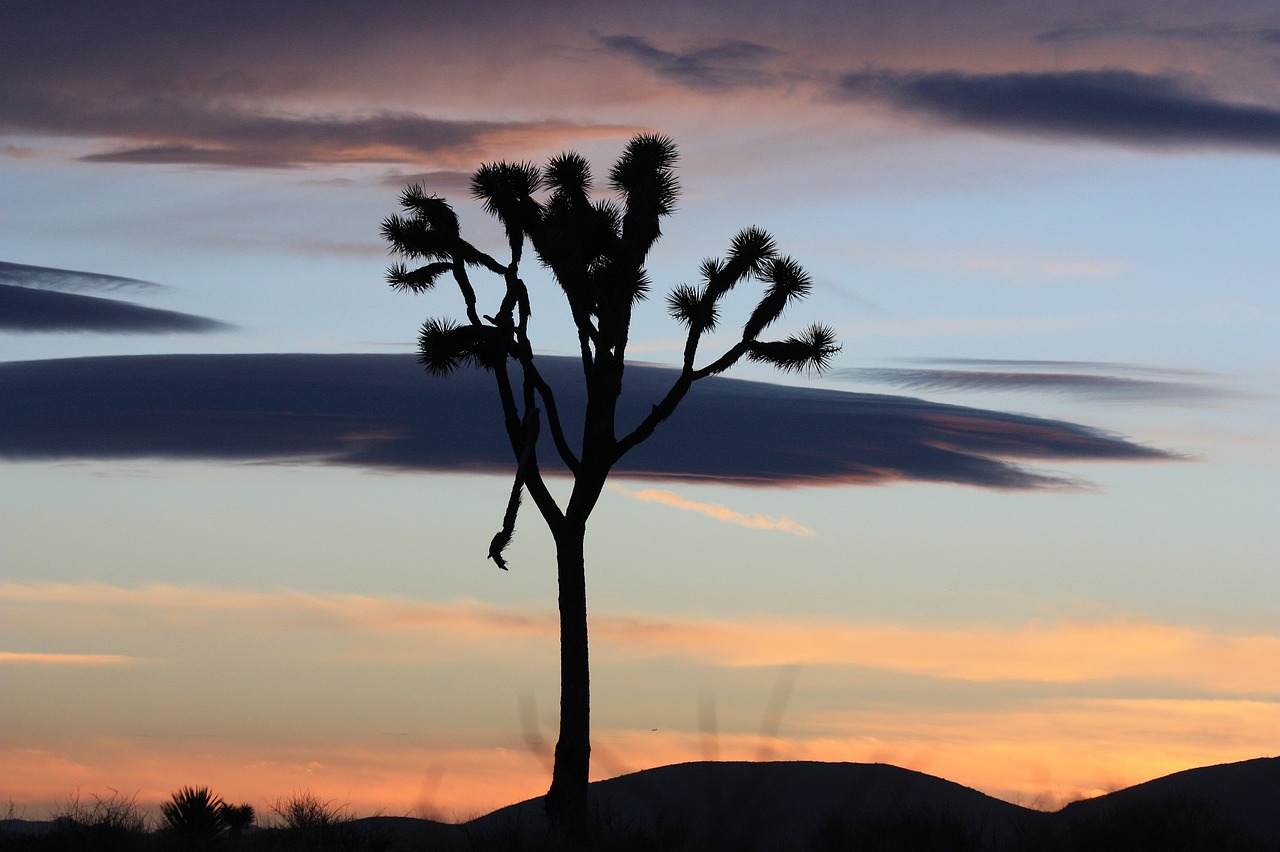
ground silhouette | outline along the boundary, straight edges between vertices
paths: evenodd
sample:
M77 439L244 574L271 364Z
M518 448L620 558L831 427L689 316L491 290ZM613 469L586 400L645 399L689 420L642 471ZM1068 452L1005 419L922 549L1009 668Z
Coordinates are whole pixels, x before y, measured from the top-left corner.
M884 764L801 762L696 762L654 768L590 784L588 848L604 850L775 852L782 850L990 850L994 852L1117 852L1185 850L1189 852L1277 852L1280 842L1280 758L1261 758L1180 772L1049 812L1028 809L931 775ZM382 816L354 819L333 811L327 819L247 830L216 848L254 850L349 850L353 852L485 852L489 850L558 850L539 797L455 825L408 817ZM156 850L185 848L165 832L144 833L141 818L115 799L110 807L85 810L82 823L0 820L0 850Z

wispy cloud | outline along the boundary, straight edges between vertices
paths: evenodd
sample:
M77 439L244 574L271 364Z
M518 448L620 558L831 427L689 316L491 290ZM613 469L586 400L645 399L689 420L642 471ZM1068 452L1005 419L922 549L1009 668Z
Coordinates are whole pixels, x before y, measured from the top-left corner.
M837 371L837 375L848 380L886 384L917 392L957 391L1030 392L1064 394L1101 402L1188 404L1229 398L1233 395L1224 389L1207 383L1165 378L1160 379L1115 375L1114 371L1136 369L1122 365L1095 365L1087 363L1037 362L1014 361L1002 362L977 362L973 366L1008 367L1017 369L995 369L973 370L928 368L850 368ZM1112 374L1082 371L1082 369L1111 368ZM1073 366L1078 368L1075 372L1064 369Z
M1050 137L1085 138L1142 146L1221 146L1280 150L1280 108L1222 101L1197 90L1179 78L1121 70L1035 71L988 74L963 71L902 71L871 68L842 74L837 87L841 98L876 101L953 125Z
M618 487L617 491L642 502L653 502L673 508L707 516L719 521L748 528L779 531L802 537L811 537L815 535L813 530L786 516L776 517L743 513L721 505L695 501L684 498L670 491L652 489L634 490Z
M1209 43L1234 48L1244 45L1268 47L1280 43L1280 27L1237 25L1218 23L1166 26L1152 26L1143 22L1110 19L1103 21L1095 21L1057 26L1046 29L1035 36L1037 41L1050 44L1058 44L1100 40L1130 40L1136 37L1158 41L1197 43Z
M193 1L181 11L153 5L123 20L111 6L90 0L70 1L9 10L0 40L0 135L87 140L90 151L81 158L92 162L256 168L293 168L320 164L385 163L403 169L467 168L480 160L561 146L590 137L631 135L637 128L557 120L555 109L515 110L491 103L495 87L481 79L496 66L494 55L513 61L533 57L515 7L493 20L469 8L435 9L426 18L412 5L390 4L374 14L356 14L333 3L280 3L229 14L223 4ZM472 63L475 32L482 29L489 48L483 61ZM333 45L342 45L342 62L333 62Z
M1033 621L1017 624L930 625L894 622L830 620L822 617L662 616L640 613L597 612L593 616L593 637L610 656L621 658L677 656L706 664L739 668L790 665L851 667L953 681L1092 685L1122 681L1204 690L1223 695L1280 696L1280 673L1269 663L1280 654L1280 634L1233 632L1137 619ZM100 583L0 582L0 604L10 625L76 624L69 632L184 630L250 632L357 632L381 636L413 633L433 637L412 646L425 648L520 641L554 643L557 633L555 612L540 608L498 606L475 601L431 602L407 598L308 592L292 589L259 590L167 585L124 587ZM391 643L403 655L404 642Z
M90 291L97 292L115 292L119 291L148 293L172 289L166 285L131 278L88 271L71 270L6 262L0 260L0 283L21 287L76 292Z
M169 458L223 460L291 460L397 470L509 472L513 462L494 406L491 378L483 371L466 371L446 379L431 379L409 355L209 355L109 357L0 364L0 393L10 404L0 408L0 457L13 459L90 458ZM623 478L771 486L871 484L913 480L1016 489L1073 486L1076 481L1024 468L1021 460L1170 461L1179 457L1077 424L913 399L714 378L705 380L653 437L618 462L614 475ZM674 370L636 365L628 368L628 386L620 408L621 423L637 423L675 380ZM582 408L574 358L540 358L544 376L561 390L560 408L568 413Z
M29 652L16 652L0 651L0 666L11 665L22 665L72 667L86 666L91 667L129 665L141 662L138 658L120 655Z
M1231 695L1280 695L1280 677L1263 673L1267 660L1280 651L1280 636L1269 634L1232 634L1186 626L1157 624L1141 620L1102 622L1030 622L1017 625L978 625L946 626L891 623L825 622L819 618L706 619L611 618L607 615L597 620L597 637L615 644L620 653L684 655L720 665L757 667L793 664L820 666L849 666L960 681L1059 684L1092 684L1125 680L1184 685Z
M227 615L235 614L235 630L252 632L433 630L449 634L456 645L515 634L555 637L555 613L489 606L469 600L441 604L405 599L334 593L314 593L285 588L268 591L164 584L125 587L95 582L78 583L0 582L0 606L8 609L13 620L26 613L24 624L37 625L36 612L68 608L81 614L81 625L128 630L161 624L184 630L215 630L227 625Z
M68 131L78 135L125 139L125 144L82 158L88 161L151 164L188 164L222 166L287 168L313 164L376 163L445 167L479 160L516 147L540 147L592 136L624 136L635 128L588 126L559 122L497 122L445 120L410 114L381 114L369 116L280 116L259 114L240 109L183 107L144 112L127 111L103 116L95 128L92 111L67 118ZM54 133L53 127L25 129Z
M663 77L690 88L716 90L735 87L760 85L772 82L773 76L763 67L771 60L781 55L780 51L762 44L740 40L724 40L708 46L686 51L674 51L660 48L643 36L619 34L600 37L599 42L607 51L624 56Z

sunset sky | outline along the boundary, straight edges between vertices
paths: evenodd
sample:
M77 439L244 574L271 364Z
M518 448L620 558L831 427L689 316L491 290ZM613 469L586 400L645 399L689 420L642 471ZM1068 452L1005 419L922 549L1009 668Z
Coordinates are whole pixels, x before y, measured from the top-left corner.
M593 674L593 778L697 758L884 761L942 776L1015 802L1049 806L1191 767L1275 754L1280 737L1280 238L1280 13L1273 2L819 2L129 2L10 0L0 33L0 802L40 819L69 798L122 792L150 804L189 784L259 807L303 789L362 812L466 817L546 791L558 700L554 549L533 510L521 519L505 573L484 558L512 483L494 392L483 372L434 380L413 361L416 331L427 316L463 316L457 292L392 293L379 225L411 180L452 200L471 239L497 256L503 236L468 194L468 174L483 161L534 161L575 149L594 163L599 185L633 133L662 132L678 143L683 197L648 265L654 289L632 326L626 410L637 418L668 386L684 341L664 298L749 224L765 229L813 275L814 294L785 315L780 335L820 320L836 328L843 349L825 376L780 375L754 364L696 386L683 409L619 468L587 531ZM574 397L573 324L546 273L527 262L536 347L568 400Z

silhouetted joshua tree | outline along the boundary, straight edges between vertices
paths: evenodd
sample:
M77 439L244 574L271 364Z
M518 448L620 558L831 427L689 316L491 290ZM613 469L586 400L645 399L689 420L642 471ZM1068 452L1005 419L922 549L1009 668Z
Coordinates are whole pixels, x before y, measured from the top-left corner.
M680 284L667 297L668 312L688 329L681 368L669 390L629 432L619 435L616 418L633 310L651 288L644 262L661 233L661 220L673 212L680 189L674 171L678 153L672 139L642 134L631 139L609 175L617 200L591 201L592 176L588 162L576 153L561 153L540 170L528 162L483 164L471 178L472 193L504 227L510 258L504 263L462 238L458 217L446 201L413 184L404 190L399 201L405 213L385 218L381 231L395 254L423 265L410 269L398 262L388 271L387 280L397 291L425 292L442 279L451 279L461 293L467 320L428 319L421 328L418 359L432 375L443 376L459 368L477 366L493 373L516 469L505 518L487 554L505 571L504 551L511 539L522 492L527 490L553 537L557 556L561 650L560 727L546 809L552 824L568 831L585 823L589 757L589 680L584 541L587 521L615 464L669 417L696 381L723 372L743 358L770 364L784 371L824 370L839 349L832 328L818 324L784 340L764 341L759 336L794 302L809 294L813 282L795 260L777 253L772 236L753 226L734 236L726 259L703 261L700 285ZM527 244L558 283L576 326L586 398L579 447L570 444L552 386L542 377L527 330L532 306L520 269ZM739 340L713 360L697 366L698 343L720 322L720 300L735 286L755 279L764 293L744 323ZM564 507L548 491L539 457L539 438L545 428L573 483ZM500 297L492 314L482 314L471 278L473 270L498 277Z

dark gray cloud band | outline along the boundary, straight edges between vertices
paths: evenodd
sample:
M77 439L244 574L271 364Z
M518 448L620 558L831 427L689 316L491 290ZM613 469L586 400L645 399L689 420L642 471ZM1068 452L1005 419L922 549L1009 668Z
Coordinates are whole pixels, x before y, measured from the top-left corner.
M299 460L397 470L511 473L513 463L497 413L498 400L490 375L470 370L445 379L431 379L408 355L191 355L84 358L0 364L0 457L12 460L144 458L239 460ZM848 393L715 378L702 381L673 417L617 467L619 477L779 486L861 484L914 480L1013 489L1070 485L1073 480L1024 467L1026 461L1171 460L1177 456L1076 424L890 396ZM634 422L666 391L675 373L665 368L629 366L623 419ZM561 389L560 405L569 413L583 403L573 392L582 373L573 359L548 357L543 360L546 376Z
M680 52L663 49L642 36L620 34L601 37L598 42L608 52L624 56L661 77L690 88L713 90L770 83L772 76L765 67L768 61L781 54L778 50L758 43L741 40L728 40L694 50Z
M899 109L919 113L945 123L981 129L1056 137L1088 138L1144 146L1231 146L1280 151L1280 109L1221 101L1199 92L1175 78L1120 70L981 74L958 71L900 71L871 69L846 73L838 79L838 91L843 98L881 101Z
M0 329L9 331L34 332L160 333L198 333L225 330L231 326L211 319L185 313L150 308L119 300L0 284Z
M151 308L124 301L63 291L157 291L170 289L162 285L124 277L88 272L0 262L0 330L24 332L167 333L201 333L230 329L230 325L202 316Z

